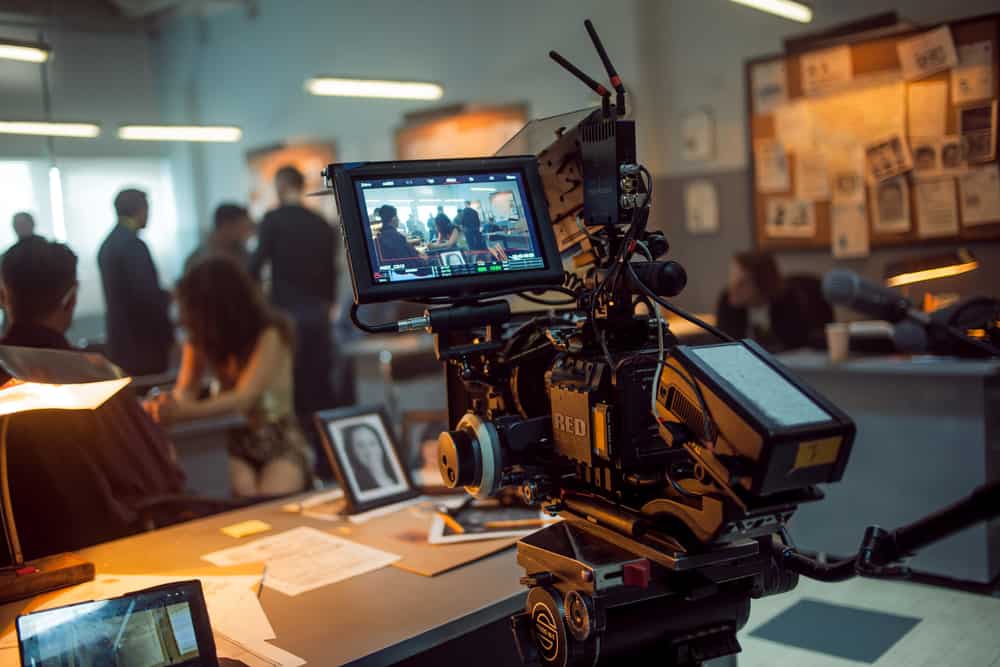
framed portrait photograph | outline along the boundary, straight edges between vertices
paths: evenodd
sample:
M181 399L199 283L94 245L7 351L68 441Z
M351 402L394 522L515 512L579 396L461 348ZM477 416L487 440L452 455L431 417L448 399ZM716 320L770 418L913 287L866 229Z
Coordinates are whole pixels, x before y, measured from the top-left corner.
M317 412L315 418L330 463L344 491L349 514L365 511L415 497L419 494L400 455L398 447L381 408L362 406Z
M449 430L448 413L444 410L415 410L402 413L404 452L404 459L410 470L414 482L421 487L443 487L438 461L438 438L441 432Z

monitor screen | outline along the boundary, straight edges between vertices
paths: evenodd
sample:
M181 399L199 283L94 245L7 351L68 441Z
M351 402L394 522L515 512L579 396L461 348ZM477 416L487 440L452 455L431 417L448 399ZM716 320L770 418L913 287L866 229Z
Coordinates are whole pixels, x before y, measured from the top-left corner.
M535 218L527 197L524 176L520 170L512 169L506 171L395 176L391 178L360 177L353 181L360 212L373 284L415 281L441 281L462 277L475 277L545 269L546 263Z

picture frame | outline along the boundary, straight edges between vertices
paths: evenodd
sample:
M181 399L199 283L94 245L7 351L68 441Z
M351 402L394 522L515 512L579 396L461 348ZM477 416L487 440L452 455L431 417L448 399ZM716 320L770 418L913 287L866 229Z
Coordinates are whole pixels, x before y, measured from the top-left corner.
M404 459L410 470L411 476L420 487L442 487L444 483L440 478L440 474L437 464L437 450L436 445L437 437L441 432L450 429L447 410L412 410L402 413L402 434Z
M417 497L419 493L413 482L383 408L376 406L356 406L316 412L314 418L329 462L344 492L347 514L355 514Z

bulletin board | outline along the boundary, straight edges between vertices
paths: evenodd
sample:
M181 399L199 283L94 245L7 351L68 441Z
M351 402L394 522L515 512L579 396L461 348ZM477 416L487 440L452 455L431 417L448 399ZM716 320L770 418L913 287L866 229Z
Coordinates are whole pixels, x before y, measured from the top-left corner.
M768 250L831 249L836 257L864 256L874 247L969 240L1000 239L1000 181L997 176L997 103L1000 85L1000 13L834 45L826 43L816 49L754 59L746 63L746 79L751 186L755 240L759 248ZM990 135L982 134L984 118Z

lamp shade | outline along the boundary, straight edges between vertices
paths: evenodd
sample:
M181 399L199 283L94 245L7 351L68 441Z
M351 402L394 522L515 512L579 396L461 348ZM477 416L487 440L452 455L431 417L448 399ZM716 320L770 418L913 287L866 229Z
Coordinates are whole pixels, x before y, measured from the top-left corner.
M955 251L939 254L908 259L891 263L886 267L885 278L886 285L890 287L898 287L919 282L958 275L974 270L979 266L978 260L967 248L960 248Z
M131 378L124 375L121 370L100 355L69 351L9 346L0 346L0 416L31 410L50 409L69 409L73 410L96 409L131 382Z

